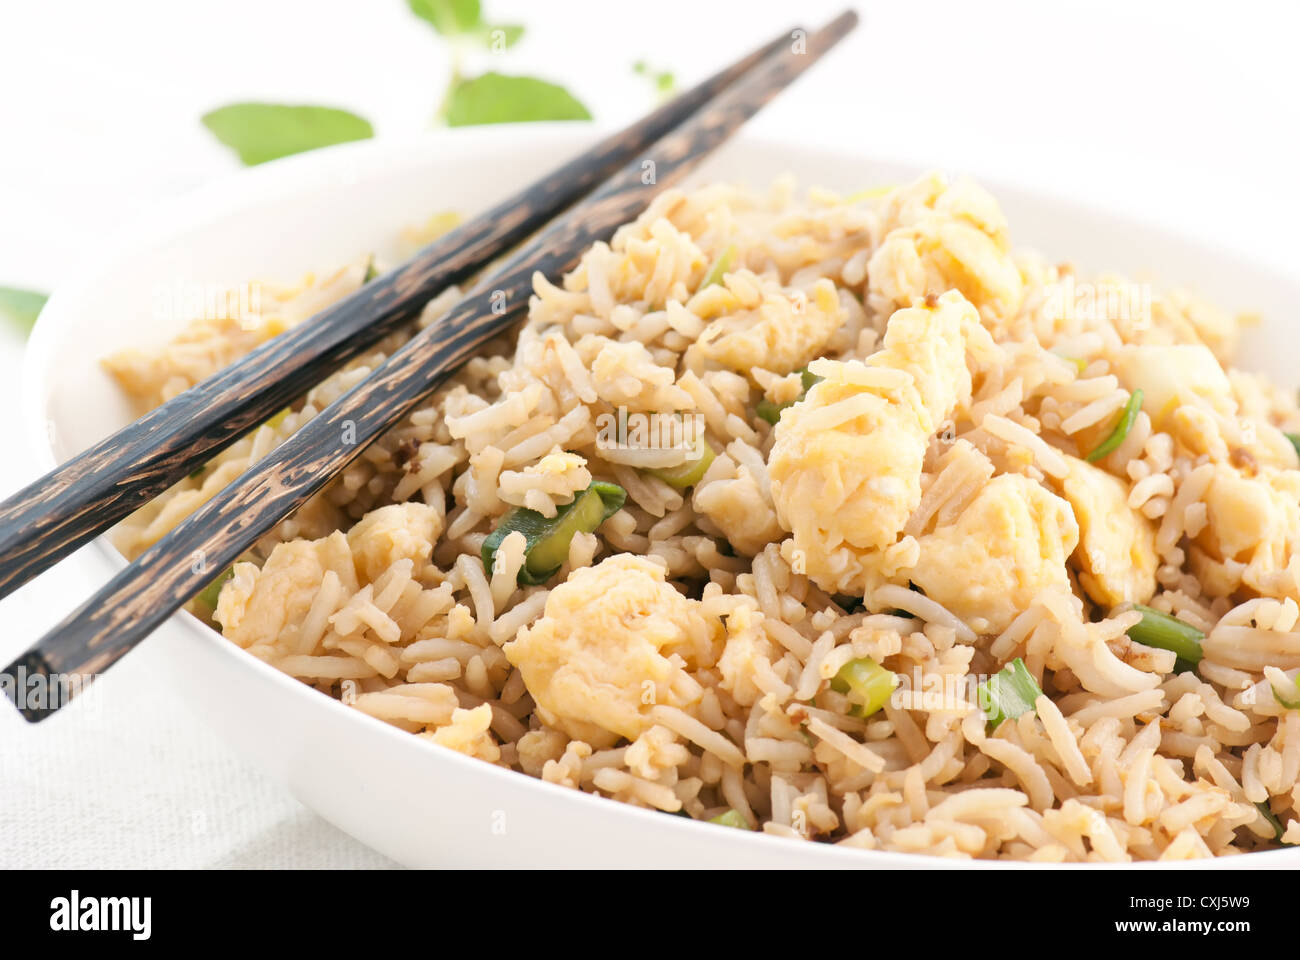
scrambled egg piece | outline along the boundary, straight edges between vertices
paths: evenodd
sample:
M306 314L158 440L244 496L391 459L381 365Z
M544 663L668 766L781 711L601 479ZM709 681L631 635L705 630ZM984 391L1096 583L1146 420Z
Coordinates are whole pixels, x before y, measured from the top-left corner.
M1113 606L1126 601L1144 603L1152 597L1156 589L1156 570L1155 529L1151 521L1128 505L1126 485L1116 477L1084 461L1066 456L1070 471L1062 482L1062 491L1072 508L1080 530L1079 543L1075 554L1080 584L1092 600L1104 606Z
M1140 388L1143 392L1142 406L1158 429L1162 426L1176 407L1200 397L1221 413L1232 413L1235 407L1229 381L1210 349L1199 344L1145 345L1124 345L1114 363L1119 380L1131 391Z
M899 544L899 535L921 497L920 477L928 441L960 402L969 401L972 380L965 359L970 342L993 348L973 306L957 292L942 296L935 305L900 310L889 319L883 349L862 362L815 361L809 369L827 378L813 386L804 401L788 408L777 425L769 462L773 498L781 525L794 535L785 550L794 567L827 591L862 595L869 585L893 576L907 559L907 544Z
M579 569L548 595L543 616L504 647L507 658L518 668L544 722L598 748L612 745L621 736L633 740L652 725L648 712L655 703L687 708L699 694L699 688L682 667L692 661L709 665L716 659L720 628L700 614L698 602L685 597L664 579L664 569L653 561L627 554L617 554L592 567Z
M929 596L981 633L999 633L1045 589L1070 586L1065 563L1078 542L1079 530L1069 505L1035 481L1018 474L1006 474L992 479L962 513L956 523L919 538L919 558L907 576Z
M1263 468L1251 478L1228 464L1215 464L1213 478L1204 496L1207 509L1207 523L1196 539L1200 555L1192 554L1198 577L1225 585L1220 590L1232 589L1234 580L1261 594L1276 597L1290 596L1300 601L1300 560L1289 532L1300 528L1300 471Z
M711 322L693 349L706 358L747 376L757 366L783 375L799 369L821 353L833 334L845 321L846 315L833 283L823 277L813 285L809 294L781 289L774 284L767 284L761 291L761 299L746 297L738 303L741 310ZM729 290L745 291L745 285L758 288L757 278L747 272L727 285Z
M706 480L697 486L692 495L692 507L714 523L737 552L749 556L756 556L767 544L781 540L784 532L778 522L770 497L747 465L734 465L728 457L721 465L710 470Z
M950 184L935 173L897 191L886 200L882 211L886 235L867 265L868 293L877 308L907 307L956 288L989 319L1014 317L1024 298L1024 281L1012 256L1004 217L991 195L967 180Z
M224 635L246 650L260 643L291 645L319 590L326 571L333 569L346 589L355 591L357 583L347 539L338 531L318 541L294 540L277 544L260 570L254 563L236 563L233 568L233 577L221 591L214 617L222 625Z
M433 508L420 502L406 502L382 507L367 514L348 531L347 540L354 557L357 573L364 582L375 582L395 561L411 558L417 570L429 559L434 543L442 530L442 519Z
M485 703L471 709L454 709L450 724L420 735L440 745L491 763L496 763L500 758L500 749L488 730L492 720L492 707Z

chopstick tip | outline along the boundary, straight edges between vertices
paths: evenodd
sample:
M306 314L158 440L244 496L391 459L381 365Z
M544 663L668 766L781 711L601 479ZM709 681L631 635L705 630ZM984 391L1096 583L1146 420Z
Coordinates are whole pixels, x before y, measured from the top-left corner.
M35 650L29 650L0 671L0 687L22 717L30 723L37 723L56 712L65 701L61 679L41 653Z

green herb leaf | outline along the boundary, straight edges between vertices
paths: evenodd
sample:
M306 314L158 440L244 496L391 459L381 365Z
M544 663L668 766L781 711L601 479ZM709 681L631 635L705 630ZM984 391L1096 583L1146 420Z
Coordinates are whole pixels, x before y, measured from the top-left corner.
M48 299L47 294L24 289L0 287L0 317L13 325L15 329L25 337L31 332L38 315Z
M494 53L513 47L522 38L525 29L523 25L515 24L497 24L482 27L481 38L485 46Z
M245 165L254 165L281 157L330 145L370 138L374 129L366 119L344 110L318 106L299 106L246 102L228 105L209 112L201 118L203 123L221 142L235 150Z
M412 12L428 22L441 34L451 36L475 32L481 26L481 7L480 0L408 0L408 5Z
M638 60L633 65L633 72L650 80L660 98L665 99L676 90L676 79L672 71L652 69L644 60Z
M511 76L490 72L477 77L460 80L452 88L445 107L445 120L452 127L514 122L588 120L592 118L587 108L563 87L533 77Z

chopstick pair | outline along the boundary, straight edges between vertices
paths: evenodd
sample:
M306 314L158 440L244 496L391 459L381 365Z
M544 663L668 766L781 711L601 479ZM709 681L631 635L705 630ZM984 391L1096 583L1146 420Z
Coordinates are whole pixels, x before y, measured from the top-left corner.
M0 505L0 596L56 561L159 493L381 337L414 319L427 299L515 244L605 176L604 183L526 242L443 318L423 329L355 386L167 534L7 668L5 688L27 720L38 721L68 702L64 696L24 703L18 676L77 677L74 693L125 654L262 536L345 468L367 445L413 410L486 342L510 327L526 312L535 272L555 277L575 267L583 251L644 210L655 196L678 183L741 125L851 30L858 17L849 10L812 34L785 34L421 252L417 258L147 415ZM654 177L645 177L642 156L654 163Z

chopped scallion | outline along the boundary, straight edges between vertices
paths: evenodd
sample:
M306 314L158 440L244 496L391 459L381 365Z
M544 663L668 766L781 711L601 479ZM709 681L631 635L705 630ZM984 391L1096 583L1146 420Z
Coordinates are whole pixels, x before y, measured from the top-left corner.
M861 658L849 661L842 666L830 683L832 690L845 695L854 706L854 713L861 718L869 716L882 709L898 682L897 676L870 658Z
M715 459L715 452L705 438L701 435L696 438L695 454L680 464L670 467L651 469L647 471L676 489L683 490L693 486L698 483Z
M1255 804L1257 808L1269 824L1273 828L1276 840L1281 841L1284 834L1285 830L1279 818L1272 811L1266 802L1260 802Z
M800 371L803 389L798 399L778 404L766 398L761 399L756 406L756 414L761 418L774 425L778 422L782 411L805 398L810 388L825 378L810 372L805 368Z
M1187 669L1194 669L1199 663L1203 655L1201 644L1205 636L1203 632L1191 625L1170 615L1140 604L1134 604L1132 608L1142 613L1142 620L1127 631L1129 638L1145 645L1174 652L1179 660L1184 661Z
M1276 686L1271 684L1275 700L1286 709L1300 709L1300 675L1299 673L1287 689L1280 689Z
M733 808L728 810L721 814L710 819L708 822L734 828L747 830L753 829L743 816L743 815Z
M1120 416L1119 420L1112 432L1103 442L1086 457L1088 462L1095 462L1107 456L1120 446L1129 433L1141 408L1143 396L1143 390L1135 389L1132 393Z
M233 567L227 569L205 587L196 597L197 601L211 613L215 612L217 607L220 593L225 584L233 577Z
M987 715L990 728L995 730L1004 721L1034 710L1037 698L1042 695L1042 690L1027 669L1021 658L1017 658L978 687L977 692L980 707Z
M519 532L525 536L525 561L518 572L518 581L525 585L537 585L545 582L557 572L567 559L571 539L579 532L592 533L607 519L622 507L626 499L626 492L620 485L595 480L571 502L559 508L555 516L549 518L528 508L516 507L506 513L481 547L481 558L488 576L492 574L497 550L508 534Z
M722 252L705 276L699 289L703 289L709 286L722 283L725 274L729 271L736 252L736 245L728 245Z
M1290 433L1284 434L1296 450L1298 456L1300 456L1300 434Z

